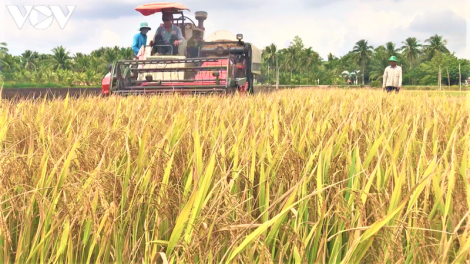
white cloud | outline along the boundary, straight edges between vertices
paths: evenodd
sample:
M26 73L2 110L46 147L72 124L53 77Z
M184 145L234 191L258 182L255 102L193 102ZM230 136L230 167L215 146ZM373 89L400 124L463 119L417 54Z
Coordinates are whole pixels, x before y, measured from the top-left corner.
M101 46L119 46L120 44L121 36L116 33L110 30L106 29L104 29L101 34Z
M254 43L257 47L262 48L272 43L283 49L296 35L301 37L308 48L310 46L324 58L331 52L336 56L342 56L353 48L355 43L361 39L366 39L374 46L381 45L388 41L393 41L399 46L408 37L414 36L422 41L436 33L444 36L448 41L448 47L462 57L466 54L470 58L470 52L467 47L470 42L470 19L466 20L466 30L453 31L435 26L427 29L411 28L418 19L428 17L436 12L444 11L453 16L449 21L463 21L470 13L470 0L337 0L333 1L315 0L257 0L253 1L245 0L189 0L183 3L192 10L187 15L194 20L194 12L201 10L208 11L208 19L205 23L206 35L218 30L224 29L235 33L243 33L246 41ZM132 0L117 1L105 0L83 0L79 2L67 0L24 0L22 4L39 4L78 5L66 28L62 30L56 25L45 31L39 31L26 24L23 30L18 30L7 13L0 20L0 25L5 25L5 37L12 53L19 54L28 49L46 52L59 45L63 45L73 52L89 52L103 45L112 46L116 45L129 46L140 22L148 21L154 32L161 22L159 14L147 17L143 16L133 9L144 2ZM12 4L10 0L6 0L6 4Z

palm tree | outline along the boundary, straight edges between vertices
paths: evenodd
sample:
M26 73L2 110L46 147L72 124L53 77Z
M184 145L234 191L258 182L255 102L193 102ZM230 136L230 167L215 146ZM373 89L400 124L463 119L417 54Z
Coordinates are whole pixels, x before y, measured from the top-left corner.
M424 41L428 43L430 43L425 45L425 51L429 59L431 59L436 55L439 53L443 53L448 54L451 52L446 48L447 42L447 40L444 40L442 36L438 36L437 34Z
M0 61L0 70L5 72L8 71L12 74L14 73L12 72L18 72L22 70L21 63L20 65L19 60L16 56L12 56L11 54L6 53L2 55L2 59Z
M98 73L104 74L108 74L106 73L110 70L107 67L107 63L103 61L103 59L102 58L91 55L89 55L89 62L88 67Z
M389 51L386 47L382 46L378 46L374 51L374 52L369 68L369 75L370 79L377 81L381 80L383 76L384 70L389 64L388 59L394 55L390 55Z
M120 59L127 60L131 60L135 57L134 54L134 53L131 47L126 47L128 48L121 48L119 52Z
M335 57L331 52L330 52L327 57L328 60L329 61L333 61Z
M309 55L307 55L307 49L297 49L296 56L296 68L298 71L299 75L302 75L303 70L307 67L307 59Z
M309 48L304 51L305 61L305 66L308 70L309 72L313 71L314 72L321 63L321 59L318 53L312 50L314 49L310 48Z
M263 54L267 64L270 66L274 66L274 68L276 71L276 75L277 77L278 67L278 56L277 47L273 42L271 45L266 47L265 50L265 52ZM277 82L277 78L276 76L276 80Z
M386 45L385 45L388 57L395 56L399 55L399 49L395 47L395 43L391 42L387 42Z
M34 52L30 50L27 50L21 54L22 66L23 64L24 69L29 70L35 70L37 67L37 60L39 56L38 52Z
M104 61L108 64L116 62L118 59L119 61L119 50L113 49L107 48L109 49L106 49L103 55L103 57Z
M52 55L50 54L39 54L38 60L39 59L41 61L46 61L51 59L52 57Z
M56 71L57 82L58 81L60 83L65 83L67 79L69 76L70 72L65 70L60 69Z
M76 71L80 71L81 72L85 71L89 68L90 64L90 57L89 55L85 55L81 53L76 53L74 57L74 67Z
M319 59L320 61L320 65L321 65L327 70L334 69L332 68L336 67L339 61L339 59L330 52L327 56L327 61L321 61L321 59Z
M364 40L361 40L355 44L353 51L354 55L354 60L358 63L362 64L362 85L364 85L365 67L366 63L370 60L370 58L372 55L372 51L373 47L368 45L368 41Z
M297 60L298 54L297 49L293 46L288 47L285 54L285 65L290 71L291 80L293 77L293 71L296 67L298 65L295 63L299 62Z
M106 48L102 47L96 50L92 51L90 55L92 56L99 57L103 56L104 52L105 52Z
M421 49L422 45L418 43L417 39L414 37L409 37L402 43L404 44L401 48L403 56L405 56L405 58L409 60L410 64L410 69L414 68L413 67L413 61L417 59L419 55L423 54L422 53Z
M96 76L96 72L93 70L89 69L87 70L86 70L84 74L85 74L85 82L87 86L89 86L95 82Z
M71 68L71 64L72 62L70 56L70 52L65 49L64 47L60 46L53 49L52 50L52 57L50 60L51 66L55 69L69 69Z
M50 69L46 69L44 72L44 77L46 81L50 83L52 82L56 82L57 80L57 76L56 72Z
M3 62L3 58L8 52L7 43L3 42L0 42L0 72L4 71L3 70L4 63L1 62Z
M7 43L5 42L0 42L0 56L4 54L8 53Z
M45 71L39 70L37 71L32 72L32 76L31 80L35 83L39 84L40 83L45 83L46 81L45 75Z

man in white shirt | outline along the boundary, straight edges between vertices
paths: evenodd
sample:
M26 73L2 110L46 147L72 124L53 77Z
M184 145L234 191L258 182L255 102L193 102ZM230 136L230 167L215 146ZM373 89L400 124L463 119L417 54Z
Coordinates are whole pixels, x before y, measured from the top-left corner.
M402 69L401 67L396 65L397 60L395 56L391 56L389 60L390 64L391 65L387 67L384 72L383 81L383 89L387 91L387 93L389 93L394 90L395 90L397 94L401 88L402 84Z

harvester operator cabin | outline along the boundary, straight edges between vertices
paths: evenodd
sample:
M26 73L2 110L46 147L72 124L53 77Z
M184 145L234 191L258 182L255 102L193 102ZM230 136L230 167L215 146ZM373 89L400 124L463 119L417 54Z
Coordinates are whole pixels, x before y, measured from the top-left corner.
M0 0L0 263L294 263L459 263L470 263L470 0L382 0L378 1L276 0L188 0L180 2L85 0Z

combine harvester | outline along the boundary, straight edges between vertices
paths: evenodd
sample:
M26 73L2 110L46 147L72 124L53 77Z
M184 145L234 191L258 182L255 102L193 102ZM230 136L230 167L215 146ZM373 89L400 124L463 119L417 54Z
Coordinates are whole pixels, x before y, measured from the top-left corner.
M153 3L139 6L135 9L146 17L156 13L169 13L173 18L173 24L181 28L185 42L179 46L177 55L168 55L152 54L159 46L152 47L148 45L142 47L137 58L133 60L121 60L116 62L102 81L102 91L104 95L117 94L129 95L170 93L191 94L202 94L215 93L232 94L237 92L241 94L253 94L254 76L261 74L261 51L251 44L243 41L243 34L235 35L225 30L217 31L204 40L204 22L207 18L207 13L202 11L196 12L195 15L198 25L183 14L183 10L190 10L185 6L178 3ZM151 29L156 33L156 27Z

